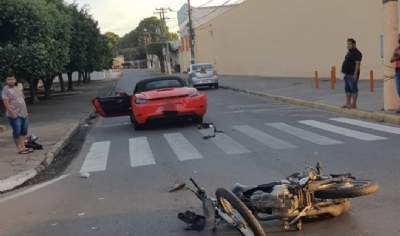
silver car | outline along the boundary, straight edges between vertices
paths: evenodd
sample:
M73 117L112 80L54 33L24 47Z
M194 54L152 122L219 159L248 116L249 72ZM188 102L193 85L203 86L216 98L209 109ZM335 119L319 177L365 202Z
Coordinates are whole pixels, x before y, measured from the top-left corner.
M213 85L217 90L219 85L218 82L218 75L213 66L211 63L197 63L195 64L191 64L187 70L186 72L188 76L189 85L190 84L194 86L192 87L204 86L208 86L211 88Z

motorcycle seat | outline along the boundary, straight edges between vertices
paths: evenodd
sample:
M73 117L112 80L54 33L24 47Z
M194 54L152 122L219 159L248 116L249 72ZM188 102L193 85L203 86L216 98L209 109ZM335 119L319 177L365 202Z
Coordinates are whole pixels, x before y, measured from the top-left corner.
M235 183L232 188L231 191L236 195L240 193L243 193L256 188L259 186L255 185L251 185L249 186L243 185L239 183Z

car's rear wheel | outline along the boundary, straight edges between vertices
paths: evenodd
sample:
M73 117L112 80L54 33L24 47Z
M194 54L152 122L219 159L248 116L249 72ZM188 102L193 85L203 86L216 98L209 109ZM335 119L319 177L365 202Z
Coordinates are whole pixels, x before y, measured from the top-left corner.
M130 120L134 127L135 131L143 130L144 129L144 125L140 124L135 120L133 115L131 115L130 118Z
M214 85L214 88L217 89L219 88L219 84L218 83Z

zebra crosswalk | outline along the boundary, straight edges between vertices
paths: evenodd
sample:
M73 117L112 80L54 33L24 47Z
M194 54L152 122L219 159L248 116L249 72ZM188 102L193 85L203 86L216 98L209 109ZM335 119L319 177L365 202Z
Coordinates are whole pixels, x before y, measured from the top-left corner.
M386 140L390 138L375 134L371 134L364 130L378 131L384 133L400 135L400 128L395 126L381 124L354 119L346 118L331 118L324 121L310 120L301 120L288 124L283 122L265 123L266 129L272 129L275 131L267 133L264 129L260 130L255 128L250 125L237 125L231 126L232 130L238 131L234 136L230 136L231 133L219 133L214 137L207 140L227 155L242 155L252 153L251 147L246 147L243 141L243 137L250 139L251 143L255 143L263 146L268 149L281 150L299 148L299 145L292 144L290 140L283 140L270 134L272 133L276 134L280 132L293 138L302 140L308 142L312 145L328 146L329 145L344 145L346 140L339 140L341 135L346 139L353 139L366 142ZM191 143L187 137L181 132L163 133L162 138L179 161L187 161L205 158L207 150L199 150L198 145ZM126 141L129 151L130 166L135 167L148 166L157 164L157 157L151 147L150 143L152 142L150 137L143 136L130 138ZM109 141L93 142L81 168L80 173L88 172L105 171L107 167L107 162L110 155L110 151L113 141ZM200 136L208 135L213 131L207 130L198 130ZM332 133L335 137L328 137L327 133ZM319 129L323 134L318 133ZM242 137L238 137L238 132ZM339 126L344 124L346 127ZM120 143L120 140L114 142Z

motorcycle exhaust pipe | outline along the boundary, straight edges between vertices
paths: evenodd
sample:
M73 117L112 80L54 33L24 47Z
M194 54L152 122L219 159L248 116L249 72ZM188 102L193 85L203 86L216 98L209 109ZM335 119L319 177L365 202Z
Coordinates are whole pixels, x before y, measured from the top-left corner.
M318 209L310 209L306 211L302 214L302 217L314 216L326 214L331 216L332 217L336 217L349 210L350 208L350 201L345 201L343 203L326 207ZM253 214L257 220L262 221L268 221L280 219L291 218L296 217L300 214L298 213L293 213L285 215L280 215L261 217L256 214L258 213Z

